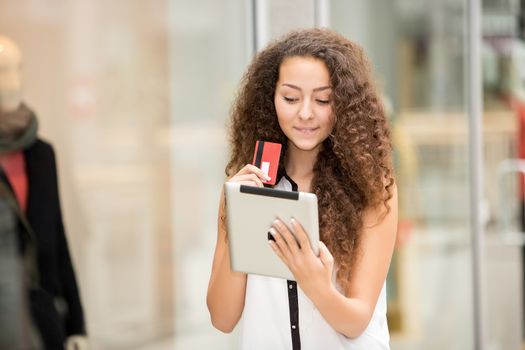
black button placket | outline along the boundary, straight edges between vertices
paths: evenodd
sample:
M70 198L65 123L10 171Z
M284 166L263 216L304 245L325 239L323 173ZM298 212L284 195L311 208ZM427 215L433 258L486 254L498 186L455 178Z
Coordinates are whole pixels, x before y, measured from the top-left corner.
M293 350L300 350L301 348L299 326L299 312L298 301L297 282L293 281L287 280L287 288L289 305L290 321L290 327L292 342ZM298 192L298 186L292 179L285 175L286 179L291 183L292 187L292 191Z
M292 340L293 350L300 350L301 346L300 342L299 323L299 312L298 303L297 284L295 281L291 281L287 280L288 292L289 307L290 317L290 327Z

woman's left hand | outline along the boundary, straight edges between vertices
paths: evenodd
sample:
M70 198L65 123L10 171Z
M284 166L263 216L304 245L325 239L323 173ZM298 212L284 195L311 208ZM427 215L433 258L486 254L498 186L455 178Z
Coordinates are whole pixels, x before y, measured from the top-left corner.
M270 228L270 232L276 241L269 241L271 247L278 256L288 267L294 276L297 282L306 295L311 299L332 287L332 277L334 261L333 257L323 242L319 241L319 257L315 256L306 233L300 223L291 218L291 231L283 221L276 219Z

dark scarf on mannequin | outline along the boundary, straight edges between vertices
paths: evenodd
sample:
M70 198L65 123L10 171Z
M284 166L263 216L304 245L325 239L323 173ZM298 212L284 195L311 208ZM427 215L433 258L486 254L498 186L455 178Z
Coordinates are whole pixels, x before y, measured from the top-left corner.
M0 154L3 154L26 149L34 143L37 137L38 121L35 115L25 104L21 103L19 107L15 111L9 112L0 111Z

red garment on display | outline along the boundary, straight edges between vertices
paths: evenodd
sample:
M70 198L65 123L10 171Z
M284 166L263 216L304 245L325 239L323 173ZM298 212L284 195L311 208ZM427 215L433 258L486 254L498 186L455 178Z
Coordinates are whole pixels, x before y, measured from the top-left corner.
M27 207L27 199L28 185L25 161L23 151L18 151L0 156L0 165L3 169L12 187L19 204L22 211L25 212Z

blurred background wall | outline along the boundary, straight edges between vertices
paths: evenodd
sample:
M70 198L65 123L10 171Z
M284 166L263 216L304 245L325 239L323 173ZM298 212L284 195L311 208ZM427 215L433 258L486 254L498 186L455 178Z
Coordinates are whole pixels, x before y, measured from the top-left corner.
M470 228L467 95L466 2L461 0L418 1L398 0L251 0L197 0L187 1L91 0L0 0L0 33L16 40L24 55L24 93L26 102L35 110L41 122L41 135L55 144L66 227L87 316L91 349L234 349L237 335L224 335L212 328L204 301L216 236L217 206L227 158L227 138L225 127L237 84L256 49L291 29L327 25L365 47L389 112L395 148L394 153L401 208L397 245L388 281L389 317L393 349L474 349L471 232ZM521 119L519 108L524 101L525 61L523 38L524 2L519 0L486 0L482 2L484 115L483 119L484 189L483 214L486 244L485 252L487 343L489 349L520 349L522 341L523 315L522 233L520 209L521 191L512 161L519 157Z

